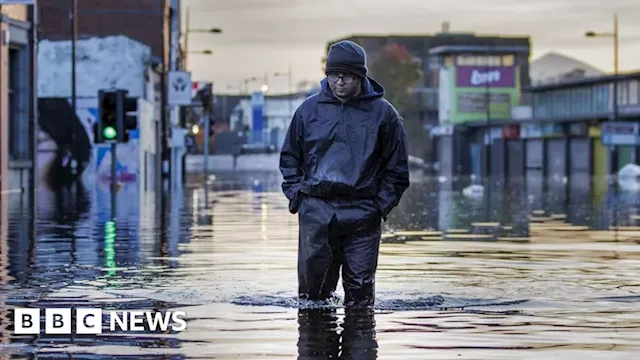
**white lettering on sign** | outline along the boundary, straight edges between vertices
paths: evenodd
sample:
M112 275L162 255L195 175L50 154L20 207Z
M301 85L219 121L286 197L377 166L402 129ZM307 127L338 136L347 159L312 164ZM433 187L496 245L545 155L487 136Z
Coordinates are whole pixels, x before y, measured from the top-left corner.
M499 82L501 77L501 74L499 70L495 70L483 73L483 72L477 70L473 70L470 81L472 85L483 85L483 84Z

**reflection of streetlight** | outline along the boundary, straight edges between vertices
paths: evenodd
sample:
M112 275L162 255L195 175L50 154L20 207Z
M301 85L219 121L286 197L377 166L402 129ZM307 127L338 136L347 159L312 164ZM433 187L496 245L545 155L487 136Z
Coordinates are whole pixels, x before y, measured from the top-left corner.
M188 48L189 38L189 33L199 33L220 34L223 32L221 28L199 29L190 29L189 22L190 24L189 6L186 9L186 26L185 35L185 47L184 64L184 68L187 69L187 63L188 58L187 54L189 54Z
M269 88L268 85L262 85L261 87L261 91L264 93L266 93L267 92Z
M198 134L200 129L198 124L194 124L191 129L192 133L195 135L197 135Z
M618 20L617 13L614 13L613 18L613 33L598 33L593 31L589 31L585 32L585 37L591 38L602 37L607 37L613 39L614 74L613 87L613 121L617 121L618 117L618 71L619 73L618 64L618 45L619 41L618 24ZM615 147L613 147L613 151L615 151ZM614 167L611 167L613 172Z

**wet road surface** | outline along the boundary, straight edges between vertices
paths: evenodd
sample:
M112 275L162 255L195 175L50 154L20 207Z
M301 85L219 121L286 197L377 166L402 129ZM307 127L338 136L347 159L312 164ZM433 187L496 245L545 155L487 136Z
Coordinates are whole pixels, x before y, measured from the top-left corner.
M534 183L485 190L483 197L464 197L458 188L426 179L417 174L401 205L393 212L385 226L377 279L377 306L373 312L346 313L340 305L318 309L306 303L300 310L296 298L297 217L288 213L286 200L280 191L278 173L217 174L210 184L210 208L205 209L201 178L193 175L184 189L175 195L162 216L152 195L141 195L136 186L123 185L119 192L117 217L110 228L109 194L103 190L42 193L37 224L24 217L18 205L10 205L0 247L0 358L96 358L321 359L335 358L386 359L634 359L640 350L640 236L639 195L559 184L541 187ZM188 326L183 332L104 333L100 335L45 335L38 337L13 334L12 307L98 307L123 310L186 311Z

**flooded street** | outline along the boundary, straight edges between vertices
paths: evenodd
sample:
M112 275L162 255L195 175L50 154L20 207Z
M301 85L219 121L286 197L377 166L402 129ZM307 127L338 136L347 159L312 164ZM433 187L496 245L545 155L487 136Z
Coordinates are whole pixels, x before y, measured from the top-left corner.
M634 359L640 349L640 233L639 194L600 191L578 183L541 186L534 181L484 190L483 196L465 197L457 186L439 183L416 172L403 201L385 224L377 277L377 305L374 312L346 313L339 303L329 308L297 307L297 216L289 214L285 197L281 194L279 173L248 172L235 174L216 174L210 185L210 208L205 208L201 176L191 176L185 188L172 199L165 214L160 215L153 196L141 196L136 187L123 186L118 193L115 229L110 228L109 193L101 190L55 194L42 190L36 225L22 214L19 205L11 204L0 252L0 311L1 315L0 358L13 359L49 358L204 359L328 359L333 358L382 359ZM12 307L98 307L123 310L141 309L185 311L188 325L184 332L104 333L100 335L45 335L38 337L12 334Z

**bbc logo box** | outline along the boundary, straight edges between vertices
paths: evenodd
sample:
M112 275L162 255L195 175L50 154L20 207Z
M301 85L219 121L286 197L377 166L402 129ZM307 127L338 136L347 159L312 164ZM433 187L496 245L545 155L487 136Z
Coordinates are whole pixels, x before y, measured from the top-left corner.
M72 309L68 308L49 308L45 310L45 334L72 334ZM41 309L15 308L14 315L15 334L24 335L36 335L41 333ZM79 308L75 310L75 334L102 334L102 310L94 308Z
M109 331L128 331L139 332L148 330L153 331L166 331L170 328L174 331L180 332L186 329L187 324L184 319L185 315L184 311L168 312L134 311L104 311L99 308L77 308L73 310L69 308L51 308L43 309L15 308L14 313L15 334L34 335L41 333L41 313L44 312L45 325L44 334L103 334L102 322L104 314L108 317Z

